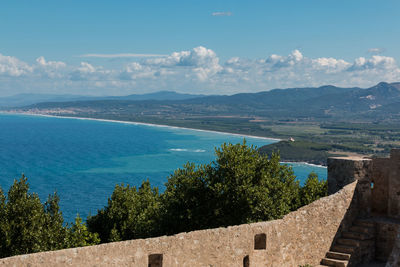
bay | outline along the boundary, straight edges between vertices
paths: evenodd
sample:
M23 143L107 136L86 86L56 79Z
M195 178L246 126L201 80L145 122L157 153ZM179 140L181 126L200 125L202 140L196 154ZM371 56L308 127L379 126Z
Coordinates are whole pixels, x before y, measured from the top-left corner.
M152 185L164 190L164 184L171 173L187 162L208 163L214 159L214 148L224 143L242 143L244 136L171 127L162 127L139 124L121 123L105 121L23 115L0 114L0 186L5 192L12 184L14 179L20 178L22 173L28 177L31 191L37 193L43 202L50 193L57 192L60 197L60 206L66 221L73 221L77 213L84 218L106 205L115 185L121 183L139 186L144 179L149 179ZM326 168L299 163L290 163L298 179L303 182L311 171L316 172L321 179L326 179ZM259 147L277 141L273 139L246 137L247 144Z

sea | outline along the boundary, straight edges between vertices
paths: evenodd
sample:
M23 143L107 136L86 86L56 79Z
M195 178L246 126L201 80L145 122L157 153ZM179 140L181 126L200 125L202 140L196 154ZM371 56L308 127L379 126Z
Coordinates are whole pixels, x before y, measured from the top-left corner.
M208 163L215 159L215 148L224 143L240 143L245 139L247 144L257 147L277 142L277 139L258 138L231 134L155 125L83 119L11 114L0 114L0 186L6 193L15 179L19 179L23 173L28 179L31 192L37 193L43 203L51 193L57 192L60 198L60 206L66 222L72 222L78 213L84 219L89 215L95 215L97 211L105 206L116 184L127 184L139 187L143 180L148 179L153 186L158 186L161 192L165 189L164 184L173 172L188 162L199 164ZM281 163L291 165L298 180L303 183L310 172L315 171L321 179L326 179L327 174L325 167L300 163Z

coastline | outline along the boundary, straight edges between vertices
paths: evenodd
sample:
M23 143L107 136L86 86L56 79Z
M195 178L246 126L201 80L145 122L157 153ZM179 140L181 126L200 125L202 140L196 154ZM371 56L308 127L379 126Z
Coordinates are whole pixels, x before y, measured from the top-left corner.
M116 123L135 125L141 125L153 127L169 128L174 129L180 129L191 130L201 132L207 132L225 135L230 135L237 136L245 138L250 138L259 139L270 140L278 142L282 140L281 139L266 137L257 136L226 132L217 131L192 128L184 127L173 126L162 124L146 123L142 122L124 121L118 120L102 119L86 117L63 116L52 115L44 114L33 113L11 112L0 112L0 114L7 114L24 115L44 117L58 118L69 119L76 119L85 120L98 121Z
M151 127L155 127L175 129L180 129L196 131L201 132L206 132L224 135L228 135L237 136L245 138L249 138L260 139L279 142L283 139L256 136L234 133L217 131L200 129L184 127L173 126L161 124L147 123L142 122L124 121L118 120L102 119L86 117L62 116L53 115L45 114L32 113L10 112L0 112L0 114L15 115L24 115L42 117L56 118L65 119L74 119L96 121L125 124L136 125L142 125ZM294 163L299 164L322 168L327 168L326 166L317 164L310 163L302 161L281 161L281 163L286 164Z
M310 166L322 168L327 169L327 166L322 165L318 164L316 164L300 161L282 161L279 163L287 164L291 164L295 163L298 164L302 164Z

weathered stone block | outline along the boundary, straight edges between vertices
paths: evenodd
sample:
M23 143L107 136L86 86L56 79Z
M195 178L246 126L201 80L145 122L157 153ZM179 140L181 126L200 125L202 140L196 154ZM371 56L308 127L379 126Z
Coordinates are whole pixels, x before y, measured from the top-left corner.
M331 158L328 158L328 191L330 195L338 191L346 185L351 183L355 181L361 181L370 182L371 159L358 158L352 157L335 157Z

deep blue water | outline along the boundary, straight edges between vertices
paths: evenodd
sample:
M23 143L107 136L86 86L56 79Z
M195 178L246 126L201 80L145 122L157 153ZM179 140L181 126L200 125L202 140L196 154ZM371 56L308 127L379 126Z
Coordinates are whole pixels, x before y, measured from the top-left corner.
M188 161L198 163L207 163L214 159L214 147L219 146L225 142L237 143L243 141L243 137L233 135L166 127L159 127L99 121L18 115L8 115L0 114L0 185L6 192L15 178L19 178L23 172L27 176L32 192L36 192L43 201L56 190L59 195L61 208L66 221L72 221L78 212L85 219L89 213L96 214L97 210L107 204L107 200L116 184L123 183L133 185L140 185L143 180L148 178L152 184L163 190L167 178L175 169L180 167ZM295 163L293 165L294 171L300 181L304 180L311 171L317 172L320 178L326 179L326 168ZM275 142L271 140L252 138L246 138L247 143L259 146Z

